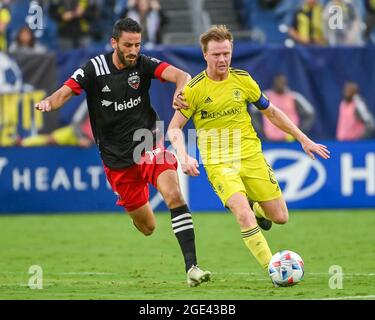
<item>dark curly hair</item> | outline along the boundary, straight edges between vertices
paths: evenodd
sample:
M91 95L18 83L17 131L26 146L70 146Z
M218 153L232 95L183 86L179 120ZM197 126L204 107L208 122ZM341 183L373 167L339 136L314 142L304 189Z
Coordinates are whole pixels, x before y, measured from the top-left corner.
M142 31L142 27L134 20L130 18L125 18L118 20L115 24L113 30L112 37L117 40L120 38L122 32L137 33L141 33Z

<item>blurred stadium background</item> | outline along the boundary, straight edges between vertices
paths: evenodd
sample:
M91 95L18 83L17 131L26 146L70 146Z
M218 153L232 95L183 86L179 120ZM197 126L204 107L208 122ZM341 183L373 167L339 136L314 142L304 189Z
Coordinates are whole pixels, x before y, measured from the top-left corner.
M299 44L288 32L298 9L305 1L219 0L159 0L160 25L155 39L151 37L144 44L143 53L171 63L195 76L205 65L198 43L199 34L213 24L225 24L234 32L235 42L232 65L250 72L264 90L272 89L274 75L283 74L288 80L288 86L307 100L313 111L306 131L314 139L327 145L331 151L331 159L311 161L303 152L298 144L285 137L275 140L266 135L261 117L249 106L254 125L263 140L266 157L274 168L291 212L291 222L286 226L277 226L267 234L273 251L287 248L300 253L307 265L306 282L294 289L281 292L272 288L270 282L262 281L261 272L243 248L234 221L222 206L206 180L204 169L200 168L201 176L196 178L181 177L185 195L194 214L201 262L214 272L213 288L208 285L192 293L186 289L181 272L179 252L169 225L167 211L159 196L152 191L152 204L158 214L159 228L154 239L143 239L114 204L116 198L109 188L95 146L68 142L57 145L27 147L22 142L39 134L48 134L75 123L84 116L84 96L76 97L57 112L43 115L34 111L34 104L57 89L78 67L97 54L108 51L111 25L125 14L130 1L44 1L2 0L0 4L0 93L0 287L0 299L120 298L125 299L244 299L293 298L374 299L375 189L375 141L373 116L375 112L375 57L374 34L368 32L371 1L354 0L350 2L356 12L361 42L335 45L326 39L322 44ZM361 97L360 111L353 114L361 123L362 134L345 138L337 136L340 104L343 100L343 89L347 83L355 83L359 89L355 96ZM167 126L173 114L171 103L174 87L154 81L151 92L152 104ZM77 34L83 42L73 42L72 48L60 39L70 33L61 33L62 14L81 5L85 12L77 21ZM23 50L12 44L23 26L28 26L42 50ZM45 290L37 292L27 288L28 270L31 265L43 266ZM345 275L343 290L329 289L329 268L334 265L341 266ZM220 230L224 236L214 244L212 230ZM191 154L199 156L193 143L189 148ZM300 115L301 126L307 113ZM249 294L251 290L258 290L259 295ZM321 1L322 8L329 2ZM348 118L345 123L354 122Z

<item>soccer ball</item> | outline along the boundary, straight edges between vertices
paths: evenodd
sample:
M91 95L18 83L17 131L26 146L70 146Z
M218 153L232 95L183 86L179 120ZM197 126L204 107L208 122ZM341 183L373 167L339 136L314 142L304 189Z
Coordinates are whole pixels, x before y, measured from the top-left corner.
M292 251L288 250L284 250L274 254L270 261L268 269L271 280L276 287L283 286L281 287L291 286L296 284L302 280L304 275L304 263L301 257L296 253Z

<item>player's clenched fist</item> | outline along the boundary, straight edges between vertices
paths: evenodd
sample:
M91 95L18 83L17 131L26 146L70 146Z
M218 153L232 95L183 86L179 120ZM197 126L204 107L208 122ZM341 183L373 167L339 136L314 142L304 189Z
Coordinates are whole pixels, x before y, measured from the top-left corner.
M48 100L43 100L41 101L35 105L35 108L40 111L43 112L48 112L52 110L50 101Z
M199 167L198 161L194 158L191 157L187 155L185 159L185 161L181 161L181 166L184 173L190 176L198 176L200 173L198 169Z
M172 105L175 110L186 109L188 108L188 103L187 105L186 100L184 97L182 92L181 91L177 91L174 96L173 103Z

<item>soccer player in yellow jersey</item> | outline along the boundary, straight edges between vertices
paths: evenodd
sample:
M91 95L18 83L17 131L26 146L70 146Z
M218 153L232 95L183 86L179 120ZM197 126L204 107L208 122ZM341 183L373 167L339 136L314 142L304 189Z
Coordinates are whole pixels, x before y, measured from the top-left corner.
M6 31L7 27L11 20L11 17L9 9L4 5L1 2L0 5L0 51L7 51L7 46Z
M272 222L284 225L288 219L288 210L277 181L262 152L261 143L251 123L251 119L247 109L248 103L252 103L275 125L292 136L301 143L303 150L314 160L314 152L326 160L330 156L326 146L315 143L293 124L289 118L263 95L258 85L246 71L230 68L233 45L233 36L225 26L215 26L200 36L200 41L207 68L189 82L182 92L188 107L176 111L168 129L168 135L176 151L183 170L187 174L193 176L199 175L197 160L189 156L186 152L182 129L191 117L197 130L198 146L210 183L222 202L235 216L240 227L245 244L263 268L267 268L272 254L259 226L268 231Z

